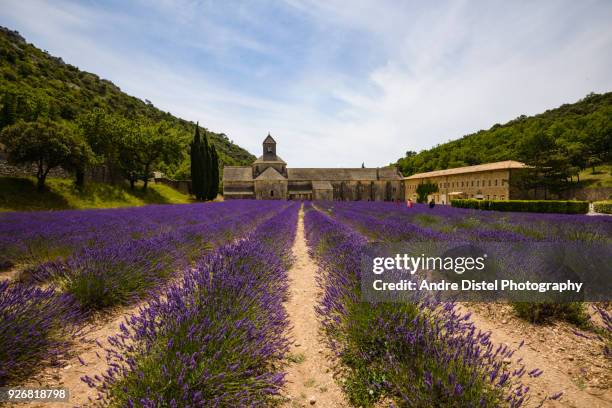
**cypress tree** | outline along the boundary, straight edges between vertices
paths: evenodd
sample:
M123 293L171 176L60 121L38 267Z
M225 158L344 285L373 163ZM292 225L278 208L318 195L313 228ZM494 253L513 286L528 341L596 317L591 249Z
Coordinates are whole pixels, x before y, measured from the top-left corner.
M204 172L202 152L202 146L199 129L199 122L196 127L194 138L190 146L191 148L190 154L191 158L191 169L192 191L197 200L205 200L204 179Z
M218 194L219 188L219 173L218 156L215 147L211 143L210 148L210 167L211 181L209 199L214 200Z
M202 162L203 180L202 189L203 199L210 199L212 176L211 177L210 156L210 149L206 133L205 132L201 149Z

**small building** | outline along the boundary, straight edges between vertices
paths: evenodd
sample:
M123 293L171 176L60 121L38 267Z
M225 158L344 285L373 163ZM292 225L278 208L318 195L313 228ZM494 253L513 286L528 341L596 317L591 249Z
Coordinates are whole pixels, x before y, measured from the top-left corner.
M288 199L293 200L390 201L403 199L404 193L402 175L395 167L375 168L288 168L287 163L276 154L276 142L269 134L263 142L263 154L249 166L225 166L223 173L223 191L224 199Z
M527 195L520 186L521 179L529 167L525 163L509 160L497 162L415 174L404 178L406 198L416 201L417 195L416 189L420 183L432 183L437 185L439 191L428 196L428 202L432 199L438 204L449 204L451 199L476 199L495 200L526 199Z

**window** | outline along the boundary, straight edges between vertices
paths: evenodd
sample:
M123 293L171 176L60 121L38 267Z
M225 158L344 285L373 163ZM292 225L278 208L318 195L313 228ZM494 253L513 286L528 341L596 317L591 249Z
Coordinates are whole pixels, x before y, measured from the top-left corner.
M505 198L505 196L504 195L500 195L500 200L504 200Z
M274 192L272 189L270 192L270 196L273 197L274 197Z
M476 186L479 187L480 185L480 183L479 179L476 183Z
M267 148L267 152L272 153L272 146L268 146Z
M472 179L471 183L471 187L474 187L474 182Z
M488 200L490 200L490 195L487 195L486 198Z
M482 185L484 188L485 184L485 180L482 180Z
M496 200L497 198L497 196L495 195L493 195L493 200Z
M496 187L498 185L498 181L499 180L495 179L494 184Z
M491 180L488 180L488 186L491 186Z

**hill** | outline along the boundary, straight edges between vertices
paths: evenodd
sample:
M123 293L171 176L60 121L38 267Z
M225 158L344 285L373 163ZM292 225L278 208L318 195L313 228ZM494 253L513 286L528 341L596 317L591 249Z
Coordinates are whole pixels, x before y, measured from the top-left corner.
M537 115L528 117L523 115L504 124L495 124L489 129L480 131L417 153L408 151L404 158L398 159L397 164L405 175L437 170L505 160L533 161L538 152L534 151L539 144L547 144L547 149L569 165L568 176L579 176L586 167L593 167L610 161L610 152L612 136L612 92L603 94L590 94L576 103L566 104Z
M127 117L143 116L154 121L168 121L181 136L187 152L187 145L193 134L195 123L178 118L157 108L148 100L144 101L125 93L110 81L66 63L61 58L55 57L27 42L18 32L0 26L0 93L2 109L7 105L6 101L10 98L16 117L28 120L41 115L75 122L78 116L97 108ZM220 165L242 165L249 164L256 158L247 151L231 142L225 134L207 131L207 135L215 146L219 156ZM178 165L165 170L172 176L182 178L188 175L188 158L186 154L184 160Z

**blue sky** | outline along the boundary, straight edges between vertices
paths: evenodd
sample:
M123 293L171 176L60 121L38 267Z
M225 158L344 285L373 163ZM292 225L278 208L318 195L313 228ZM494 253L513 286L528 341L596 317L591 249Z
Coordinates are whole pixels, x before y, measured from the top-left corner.
M402 156L406 150L420 150L525 114L533 114L580 98L591 92L612 92L612 1L453 1L419 2L374 0L196 1L166 0L118 1L51 1L3 0L0 9L0 24L21 32L27 40L72 64L111 80L129 94L152 101L157 107L226 135L255 154L268 131L277 139L279 155L293 167L348 167L385 165Z

